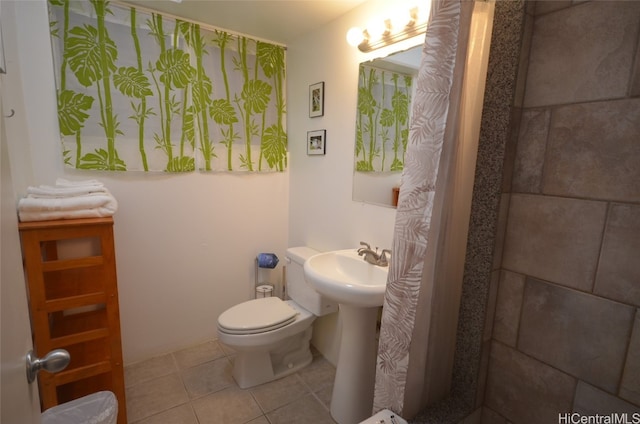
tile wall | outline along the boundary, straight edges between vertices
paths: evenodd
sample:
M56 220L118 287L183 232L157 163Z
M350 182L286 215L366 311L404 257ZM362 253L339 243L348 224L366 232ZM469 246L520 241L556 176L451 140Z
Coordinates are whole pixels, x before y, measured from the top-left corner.
M640 412L640 1L575 1L536 2L519 136L513 166L513 175L502 197L505 229L499 280L492 291L495 307L482 423L558 423L558 413L606 414L616 412Z

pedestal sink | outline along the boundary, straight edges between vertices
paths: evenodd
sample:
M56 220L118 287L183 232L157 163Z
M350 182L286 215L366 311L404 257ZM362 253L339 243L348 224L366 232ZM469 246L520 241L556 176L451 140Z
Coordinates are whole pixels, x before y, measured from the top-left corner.
M383 303L389 267L382 267L365 262L358 254L356 248L322 253L313 256L304 263L304 271L307 281L321 294L339 303L342 331L337 368L331 403L331 414L334 420L340 424L356 424L370 417L372 413L377 349L376 328L379 308Z

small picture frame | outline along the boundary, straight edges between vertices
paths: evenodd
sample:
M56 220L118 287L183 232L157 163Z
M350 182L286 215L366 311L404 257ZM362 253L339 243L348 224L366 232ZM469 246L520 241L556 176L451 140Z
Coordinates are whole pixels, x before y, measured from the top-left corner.
M324 155L326 152L326 130L316 130L312 131L307 131L307 155Z
M309 117L319 117L324 115L324 82L319 82L309 86Z

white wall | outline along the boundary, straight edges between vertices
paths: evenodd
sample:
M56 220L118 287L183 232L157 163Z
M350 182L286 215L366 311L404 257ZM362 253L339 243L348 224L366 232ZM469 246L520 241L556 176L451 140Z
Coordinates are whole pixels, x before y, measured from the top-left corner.
M289 245L307 245L321 251L358 247L360 240L383 249L392 246L395 209L352 201L358 71L358 63L388 54L392 50L401 50L422 42L424 37L397 44L393 47L366 54L347 44L346 33L353 26L363 27L373 17L386 15L383 11L399 7L399 2L370 0L319 30L287 46L287 100L289 147L291 158L289 221ZM314 330L313 342L328 359L335 363L337 356L339 323L334 315L317 320ZM308 118L308 89L310 85L321 81L325 83L324 117ZM306 156L306 131L326 129L326 156Z
M352 201L352 186L358 63L386 53L363 54L346 43L345 34L351 26L364 24L390 2L372 0L318 31L290 44L287 51L287 99L290 169L287 173L261 175L215 174L153 175L82 172L64 169L62 165L55 104L55 90L45 0L3 1L3 20L12 18L15 3L15 30L4 32L8 69L13 88L2 94L6 110L14 109L17 115L6 120L11 160L21 165L14 167L16 191L21 196L29 185L54 183L57 176L72 179L97 178L104 182L118 200L121 207L114 218L124 358L126 364L215 337L216 317L228 307L249 298L253 292L255 254L265 251L274 252L283 260L287 245L308 245L322 251L357 246L361 239L383 249L391 246L396 210ZM313 342L334 361L337 347L337 318L333 316L318 322ZM325 81L325 115L319 118L308 118L308 85ZM327 156L306 156L306 132L317 129L327 129ZM279 283L282 269L279 265L269 278Z
M361 240L384 249L391 246L395 216L395 209L376 206L353 201L352 194L358 71L358 63L389 52L382 50L366 54L346 43L346 32L353 26L364 26L371 17L379 15L381 11L399 5L388 2L371 0L317 31L287 46L288 80L287 99L289 146L291 154L290 211L290 244L305 244L322 251L343 248L356 247ZM308 86L321 81L325 82L325 104L323 117L308 118ZM327 152L325 156L306 156L306 132L326 128L326 146Z
M104 182L119 202L119 209L114 218L124 363L133 362L215 337L216 319L226 308L249 298L253 293L255 255L260 252L275 252L283 261L288 238L289 173L256 175L242 174L222 174L154 175L83 172L63 169L58 132L54 81L46 1L3 2L3 21L10 20L15 8L15 31L4 31L10 87L2 95L6 110L14 109L16 114L6 122L17 195L24 194L28 185L54 183L57 176L72 179L96 178ZM281 265L270 278L274 281L280 281ZM14 56L17 48L19 59Z

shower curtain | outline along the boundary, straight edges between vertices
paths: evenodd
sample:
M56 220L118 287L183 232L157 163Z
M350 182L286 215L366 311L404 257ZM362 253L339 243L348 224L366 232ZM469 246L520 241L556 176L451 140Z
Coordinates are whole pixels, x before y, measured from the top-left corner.
M427 29L411 118L408 150L403 173L394 231L393 252L383 310L378 352L373 413L386 407L407 418L411 417L424 408L429 389L424 380L439 372L437 360L431 359L429 344L435 321L439 306L433 301L448 296L446 286L440 287L443 273L447 272L441 264L443 250L452 249L447 243L447 232L452 230L451 214L453 194L456 190L453 177L457 159L463 78L471 18L474 2L462 0L433 0L430 18Z

